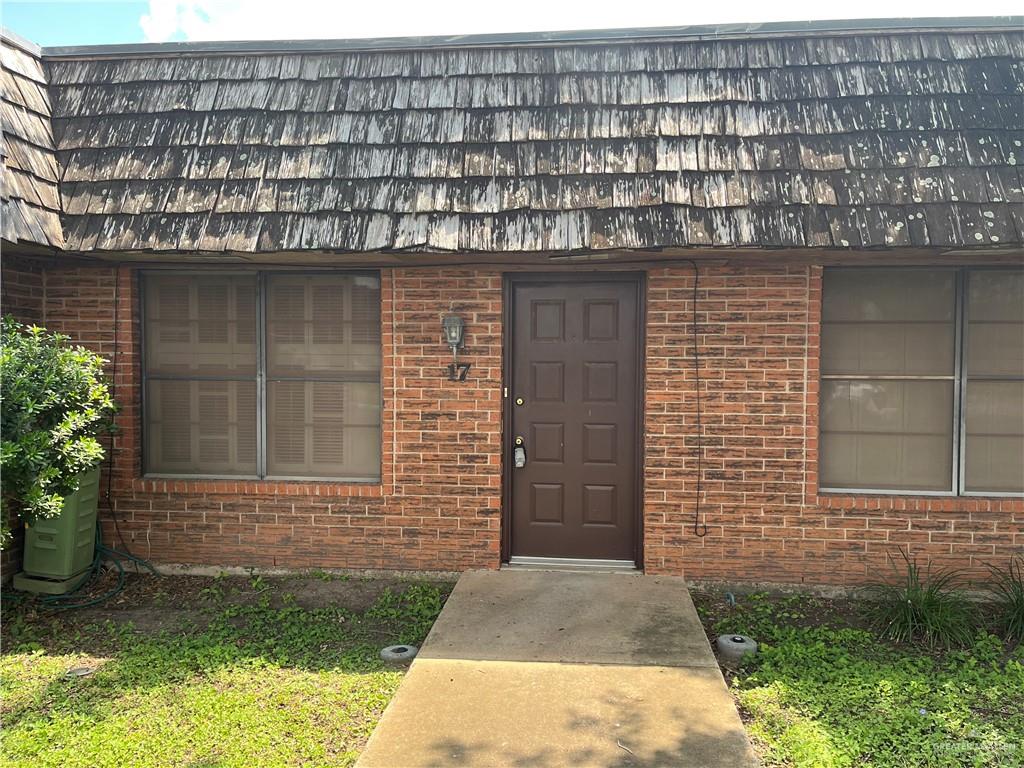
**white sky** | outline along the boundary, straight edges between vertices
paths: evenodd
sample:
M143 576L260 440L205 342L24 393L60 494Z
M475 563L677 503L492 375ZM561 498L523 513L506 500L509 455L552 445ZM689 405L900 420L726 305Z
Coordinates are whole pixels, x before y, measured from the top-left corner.
M820 0L732 0L728 2L640 2L633 0L405 0L192 0L149 0L149 11L139 19L146 40L156 42L172 39L222 40L347 38L533 31L829 19L993 15L1010 15L1024 13L1024 0L976 0L970 3L950 0L860 0L854 3L831 3Z

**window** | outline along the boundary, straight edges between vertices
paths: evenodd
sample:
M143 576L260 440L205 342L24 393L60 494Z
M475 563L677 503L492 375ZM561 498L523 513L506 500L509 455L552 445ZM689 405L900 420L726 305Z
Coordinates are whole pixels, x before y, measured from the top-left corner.
M826 270L823 291L821 352L820 483L822 490L938 494L1024 494L1024 271L1013 269L834 269Z
M1024 484L1024 273L1001 270L979 271L967 274L965 348L963 377L965 390L964 409L964 458L962 486L966 492L1023 492Z
M379 277L366 274L315 273L182 274L150 272L143 275L144 314L145 471L150 474L187 476L373 480L380 478L381 358Z

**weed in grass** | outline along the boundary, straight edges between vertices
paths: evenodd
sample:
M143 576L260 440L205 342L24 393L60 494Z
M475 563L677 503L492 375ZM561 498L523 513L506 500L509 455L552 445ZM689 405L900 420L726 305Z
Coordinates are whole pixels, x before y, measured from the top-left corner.
M352 576L349 574L334 573L320 569L314 569L307 572L304 574L310 578L314 578L324 582L332 582L336 581L345 582L352 580Z
M1002 643L997 638L981 636L965 651L938 656L904 646L896 647L877 644L871 632L855 629L793 628L788 632L780 628L781 641L767 646L734 681L734 689L742 708L751 715L750 730L768 765L897 768L912 766L1018 768L1024 764L1024 705L1020 693L1024 684L1024 661L1019 654L1003 667L1000 662Z
M224 598L224 593L220 586L216 584L200 589L200 597L215 602L219 602Z
M777 640L777 633L783 630L789 624L798 624L806 619L808 612L816 607L815 599L806 595L792 595L781 597L774 597L763 591L742 596L732 608L714 623L714 635L739 633L750 636L759 642Z
M1005 638L1018 642L1024 641L1024 555L1017 554L1011 558L1007 567L989 566L991 580L988 585L997 613L997 622Z
M234 602L206 606L203 624L152 634L136 632L128 623L76 624L72 614L29 621L5 612L5 653L0 659L0 718L5 740L0 766L39 766L59 768L155 768L170 765L215 765L220 767L351 766L401 679L401 672L386 668L377 656L380 646L396 642L421 643L443 601L444 591L436 585L416 584L401 593L387 593L363 613L333 604L307 610L282 597L280 608L271 605L272 580L264 579ZM94 675L73 679L64 676L74 666L95 666Z
M869 600L868 612L880 633L885 638L904 643L922 641L931 648L964 646L969 644L975 636L973 616L968 600L956 587L960 574L951 570L932 571L930 563L923 570L901 549L904 565L900 583L880 582L867 586L864 591Z
M962 650L935 652L912 646L880 642L875 632L852 626L864 605L833 602L805 595L780 598L764 594L739 596L735 607L703 600L710 634L737 631L760 639L760 652L732 674L732 689L763 764L771 768L965 768L1023 768L1024 760L1024 645L1007 651L998 637L980 633Z
M406 617L407 630L422 640L426 635L443 606L444 594L432 585L414 582L399 594L389 589L384 592L367 612L367 616L382 622L394 622L399 616ZM416 643L414 638L396 637L396 642Z

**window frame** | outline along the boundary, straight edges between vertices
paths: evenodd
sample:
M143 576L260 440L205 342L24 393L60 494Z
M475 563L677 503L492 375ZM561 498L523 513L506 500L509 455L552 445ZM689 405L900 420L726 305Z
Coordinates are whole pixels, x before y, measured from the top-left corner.
M853 495L954 498L1024 498L1024 492L992 491L970 491L965 489L966 469L966 402L968 378L965 371L967 339L967 292L970 272L1024 270L1014 265L986 265L974 267L960 265L908 266L885 265L881 266L826 266L822 273L822 289L828 273L862 271L943 269L954 272L954 368L952 377L929 375L920 376L906 375L891 376L826 374L821 370L821 351L819 346L817 448L819 455L823 449L821 410L821 394L825 380L846 380L953 381L953 393L951 459L952 474L948 491L834 487L818 484L818 493L834 495ZM819 345L824 345L823 321L819 318ZM1012 377L993 377L993 380L1020 380Z
M382 302L378 309L378 322L381 326L381 342L378 349L378 378L381 421L378 429L379 457L376 476L295 476L267 474L267 440L268 426L266 397L268 392L267 357L267 275L321 275L364 276L377 278L378 286L383 286L381 271L370 269L176 269L140 269L137 286L139 291L140 425L141 476L145 479L168 479L206 481L215 480L239 480L263 482L300 482L371 485L380 485L383 481L383 416L384 412L383 351L383 311ZM198 380L225 381L241 380L224 377L178 376L163 374L151 377L148 373L145 343L146 335L146 314L145 277L153 275L172 275L193 277L253 275L256 280L255 322L256 354L256 474L249 475L164 473L147 471L147 439L148 419L147 389L150 380L188 381ZM310 382L317 377L301 379Z

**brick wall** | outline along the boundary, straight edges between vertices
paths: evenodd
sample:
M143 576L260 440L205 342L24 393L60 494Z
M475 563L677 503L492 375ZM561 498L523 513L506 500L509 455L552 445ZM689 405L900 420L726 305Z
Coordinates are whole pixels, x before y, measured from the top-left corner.
M0 267L0 313L14 316L18 321L28 324L41 323L43 318L44 284L44 273L40 262L27 257L21 257L4 254ZM5 583L20 569L23 544L23 530L17 522L12 520L12 543L0 553L0 581Z
M114 358L114 297L117 293L116 390L121 404L111 499L122 534L134 552L155 561L250 566L382 568L448 570L499 565L501 470L501 269L387 269L382 271L383 370L383 479L378 485L141 480L137 276L131 268L57 268L46 275L46 323ZM691 577L800 583L856 583L877 572L903 546L913 555L975 570L1024 546L1024 500L818 496L816 471L820 268L801 266L701 266L698 318L703 404L704 463L701 516L708 526L705 538L693 534L696 465L695 392L690 335L692 272L686 264L652 269L648 273L644 499L645 569L651 573L685 574ZM441 315L453 309L467 318L466 360L474 365L465 383L443 379L450 352L439 343ZM119 545L109 512L101 507L108 539Z
M22 323L38 323L42 321L44 293L44 273L42 264L38 259L34 260L29 257L21 257L4 254L0 267L0 313L12 315Z
M683 573L694 578L826 584L862 582L886 570L900 548L919 559L984 574L984 562L1005 562L1010 553L1024 549L1024 500L1004 499L819 495L817 487L817 416L821 267L714 267L701 269L697 317L703 406L704 464L700 519L708 525L706 537L694 533L696 478L696 391L692 360L691 325L693 278L690 266L650 271L648 286L645 512L645 569L655 573Z
M501 277L498 271L402 269L382 271L382 333L384 410L382 417L383 467L381 483L365 484L235 481L196 481L141 479L139 307L135 270L124 268L61 268L47 276L47 323L98 350L116 364L116 396L122 409L115 444L111 502L121 535L134 553L158 562L251 566L375 568L450 570L497 566L499 560L500 460ZM440 342L440 315L453 309L467 320L465 359L474 364L465 383L445 380L450 353ZM122 547L111 513L100 504L107 540ZM114 355L114 294L117 298L117 356Z

